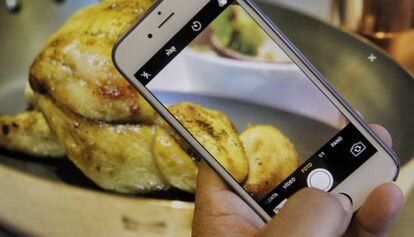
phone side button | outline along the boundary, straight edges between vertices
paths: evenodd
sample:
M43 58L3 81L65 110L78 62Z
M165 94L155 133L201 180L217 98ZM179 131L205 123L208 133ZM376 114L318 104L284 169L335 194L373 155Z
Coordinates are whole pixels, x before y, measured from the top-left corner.
M352 207L353 205L353 201L351 197L349 197L351 196L345 193L342 192L338 194L340 194L343 195L348 198L351 203Z

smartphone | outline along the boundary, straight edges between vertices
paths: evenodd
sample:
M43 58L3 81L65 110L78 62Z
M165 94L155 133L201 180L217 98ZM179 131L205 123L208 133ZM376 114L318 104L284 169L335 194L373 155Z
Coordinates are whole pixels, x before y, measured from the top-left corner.
M380 184L395 180L399 171L399 163L397 157L370 129L361 118L341 97L306 58L262 12L252 1L248 0L164 0L156 2L116 44L113 50L113 61L119 71L140 93L191 148L194 153L206 161L261 218L267 221L276 215L294 193L305 187L315 188L328 192L343 193L352 201L354 210L358 209L372 190Z

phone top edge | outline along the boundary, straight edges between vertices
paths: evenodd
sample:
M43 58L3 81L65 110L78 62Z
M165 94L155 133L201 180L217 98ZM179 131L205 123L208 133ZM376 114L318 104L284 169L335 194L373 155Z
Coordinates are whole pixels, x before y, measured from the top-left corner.
M121 71L121 67L118 64L116 58L116 52L119 46L125 39L143 20L161 4L164 0L158 0L152 4L151 7L146 10L143 15L139 16L139 17L121 36L121 37L116 40L112 48L111 53L111 58L114 65L117 69L123 76L125 79L129 77L125 75L124 74L122 69Z

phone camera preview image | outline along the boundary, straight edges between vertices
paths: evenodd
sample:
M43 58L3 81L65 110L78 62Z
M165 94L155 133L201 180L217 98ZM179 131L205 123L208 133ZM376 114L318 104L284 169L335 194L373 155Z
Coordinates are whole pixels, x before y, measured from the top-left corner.
M274 215L274 209L301 188L312 187L327 191L331 190L354 171L377 151L363 136L320 91L300 69L239 5L229 5L212 23L203 26L198 35L188 46L174 53L175 58L145 85L153 94L182 125L264 209L270 215ZM359 159L350 159L350 152L355 155ZM167 44L164 49L170 49L171 45ZM164 50L161 57L166 57Z

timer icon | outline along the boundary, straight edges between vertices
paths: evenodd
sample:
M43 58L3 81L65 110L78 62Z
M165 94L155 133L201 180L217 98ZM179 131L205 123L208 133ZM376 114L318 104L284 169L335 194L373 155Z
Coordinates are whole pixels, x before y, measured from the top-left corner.
M193 22L191 27L193 31L197 32L201 30L202 26L202 25L199 21L195 21Z

